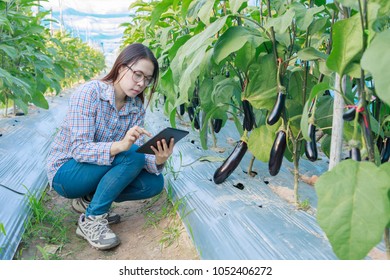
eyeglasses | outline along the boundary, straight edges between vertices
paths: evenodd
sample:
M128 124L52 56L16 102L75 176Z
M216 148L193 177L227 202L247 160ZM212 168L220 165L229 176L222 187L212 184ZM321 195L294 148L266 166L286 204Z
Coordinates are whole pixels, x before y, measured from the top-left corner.
M126 65L125 65L127 68L133 72L132 78L134 82L138 82L145 81L145 85L148 87L152 86L152 85L154 81L153 77L149 76L145 76L141 71L134 71L130 66Z

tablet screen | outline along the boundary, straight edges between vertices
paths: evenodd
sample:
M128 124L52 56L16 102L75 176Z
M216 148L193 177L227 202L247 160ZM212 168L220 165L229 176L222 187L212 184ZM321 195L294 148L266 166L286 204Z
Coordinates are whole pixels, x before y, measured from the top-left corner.
M189 133L189 132L184 130L168 127L159 132L159 133L150 139L137 149L136 152L141 153L150 154L154 154L153 150L149 147L152 146L157 147L157 141L162 141L160 140L165 139L166 143L169 144L170 139L174 137L174 142L175 144Z

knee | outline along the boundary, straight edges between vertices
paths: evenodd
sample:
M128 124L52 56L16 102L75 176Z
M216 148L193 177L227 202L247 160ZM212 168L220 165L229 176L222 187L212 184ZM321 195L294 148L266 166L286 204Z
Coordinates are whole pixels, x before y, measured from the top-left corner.
M155 177L157 178L154 180L154 184L151 185L149 191L149 197L153 197L161 193L164 187L164 178L162 174L159 175Z
M119 160L122 163L132 165L134 168L134 166L138 166L142 168L145 164L145 155L141 153L137 153L136 150L138 147L137 145L133 145L130 150L121 153L116 156L115 160Z

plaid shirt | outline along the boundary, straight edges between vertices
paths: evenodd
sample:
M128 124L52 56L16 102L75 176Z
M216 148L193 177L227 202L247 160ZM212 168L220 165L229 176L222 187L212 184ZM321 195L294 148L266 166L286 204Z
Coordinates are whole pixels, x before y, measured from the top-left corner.
M115 99L114 88L112 84L107 84L101 81L95 80L86 83L78 88L71 97L69 103L69 108L64 120L55 138L48 156L47 167L47 173L50 186L58 169L66 162L72 158L79 162L83 162L100 165L110 165L114 159L114 156L110 156L110 149L113 142L122 140L128 130L132 127L136 125L144 127L144 120L145 110L139 97L127 99L125 104L118 113L115 104ZM157 168L155 161L155 156L146 154L145 165L145 169L151 173L160 173L163 168ZM142 136L134 143L141 146L144 142L144 137Z

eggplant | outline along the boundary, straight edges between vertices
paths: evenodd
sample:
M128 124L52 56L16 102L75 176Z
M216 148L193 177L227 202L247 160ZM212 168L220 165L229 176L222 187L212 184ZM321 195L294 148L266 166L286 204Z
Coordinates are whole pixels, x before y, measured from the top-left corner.
M269 171L270 175L275 176L278 174L283 160L285 150L287 145L286 132L282 130L281 130L277 132L272 148L270 153L269 166Z
M213 119L212 123L214 132L217 133L219 132L222 126L222 124L223 120L221 119Z
M343 113L343 119L346 121L353 121L355 117L356 113L356 109L357 108L353 107L351 108L350 108L346 111Z
M250 104L248 100L243 100L242 102L244 114L243 127L244 130L251 131L255 123L255 117L254 117L252 105Z
M278 95L272 110L267 119L267 123L270 125L272 125L276 123L279 119L284 109L285 105L286 94L284 92L280 91L278 94Z
M356 147L352 147L350 151L349 152L350 158L356 161L361 161L361 156L360 149Z
M194 108L192 106L188 106L190 107L187 107L187 111L191 122L193 121L194 117Z
M199 129L200 129L200 125L199 118L198 114L195 113L194 107L190 106L188 107L187 108L188 113L190 120L190 121L194 123L194 128Z
M380 136L378 136L378 138L376 142L379 153L381 154L384 146L384 139Z
M390 157L390 137L385 137L385 139L383 143L383 147L381 153L381 163L384 163L388 161Z
M231 77L230 76L230 72L227 70L226 69L225 76L227 78Z
M214 183L219 184L225 181L237 167L241 161L246 152L248 148L247 143L241 140L240 140L236 145L234 149L228 157L223 163L215 172L213 177Z
M185 105L184 104L180 104L179 109L179 113L181 116L184 115L185 111Z
M313 162L317 160L318 156L318 151L316 141L316 137L315 135L316 131L316 127L314 124L310 123L308 127L308 132L310 139L310 141L306 141L305 144L305 154L308 159Z

